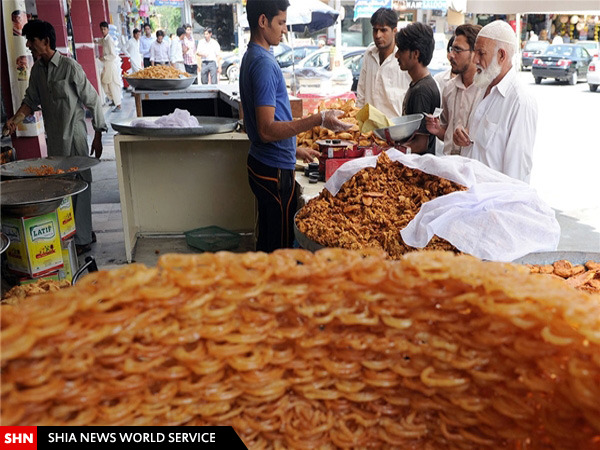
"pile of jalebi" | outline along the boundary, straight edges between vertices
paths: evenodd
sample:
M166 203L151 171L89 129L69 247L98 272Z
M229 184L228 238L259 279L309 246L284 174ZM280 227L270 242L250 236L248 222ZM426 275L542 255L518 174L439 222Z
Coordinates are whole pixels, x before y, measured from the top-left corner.
M600 298L573 289L550 277L532 276L527 268L497 263L485 263L469 256L440 252L415 252L398 261L387 260L382 253L327 249L314 254L300 250L239 254L163 255L155 269L133 264L113 271L91 273L73 287L46 294L39 300L2 308L2 377L1 420L3 425L231 425L250 448L322 448L347 447L412 448L597 448L600 442Z

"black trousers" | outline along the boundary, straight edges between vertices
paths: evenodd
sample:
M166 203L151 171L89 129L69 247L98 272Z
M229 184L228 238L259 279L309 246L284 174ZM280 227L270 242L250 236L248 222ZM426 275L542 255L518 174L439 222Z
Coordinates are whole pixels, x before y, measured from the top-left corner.
M297 206L294 170L284 170L268 166L260 162L249 154L247 163L249 183L258 203L258 231L256 251L271 252L279 248L292 248L294 243L293 221Z
M143 60L144 68L150 67L151 66L151 62L149 57L144 57Z
M184 64L186 72L189 74L193 75L197 75L198 71L198 67L196 64L192 65ZM198 84L198 78L197 77L193 84Z

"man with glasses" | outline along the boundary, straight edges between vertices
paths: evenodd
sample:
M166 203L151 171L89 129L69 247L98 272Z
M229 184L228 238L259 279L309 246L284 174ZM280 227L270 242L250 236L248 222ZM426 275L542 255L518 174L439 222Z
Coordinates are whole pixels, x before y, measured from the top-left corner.
M444 142L443 153L447 155L456 155L461 153L461 147L453 143L453 132L458 126L466 127L471 113L475 104L483 95L483 89L478 87L472 82L477 69L473 61L475 41L482 26L469 24L458 26L455 32L455 37L448 56L451 66L451 72L458 75L448 82L442 94L442 105L443 111L440 118L426 118L427 130Z
M357 87L357 107L362 107L367 104L372 105L390 118L402 116L402 101L411 81L407 72L398 70L397 63L394 56L397 49L395 45L394 37L397 31L397 14L390 8L380 8L372 16L370 20L373 30L373 42L365 52L361 71Z

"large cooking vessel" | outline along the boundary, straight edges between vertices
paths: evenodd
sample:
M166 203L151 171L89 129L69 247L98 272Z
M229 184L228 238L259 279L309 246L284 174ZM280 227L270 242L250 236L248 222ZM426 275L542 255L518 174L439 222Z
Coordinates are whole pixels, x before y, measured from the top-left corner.
M131 118L116 122L111 123L112 128L116 131L123 134L160 137L190 136L216 134L232 132L238 127L239 119L221 117L201 116L196 116L199 123L198 127L173 128L163 127L159 128L136 126L131 125L133 121L139 120L155 121L161 117L151 116L152 117Z
M100 162L99 159L85 156L71 156L67 157L59 156L52 156L45 158L27 159L7 163L0 166L0 175L3 179L51 177L59 177L72 176L76 173L91 168ZM25 170L30 168L39 169L44 165L52 168L56 171L61 170L65 173L60 174L42 175L38 175Z
M185 77L174 79L142 78L124 77L128 84L134 88L140 90L179 90L188 88L193 83L197 76L191 76L189 77Z
M42 215L56 210L64 198L69 196L78 194L84 191L89 185L84 181L76 179L52 178L23 178L21 179L8 180L0 182L0 198L2 214L14 217L25 217Z

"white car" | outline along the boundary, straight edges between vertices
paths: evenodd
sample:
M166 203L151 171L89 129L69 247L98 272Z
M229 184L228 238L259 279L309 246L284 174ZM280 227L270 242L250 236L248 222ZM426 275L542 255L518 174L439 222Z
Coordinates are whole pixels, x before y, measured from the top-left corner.
M596 58L591 61L588 67L587 74L587 81L589 85L590 91L595 92L600 84L600 59Z

